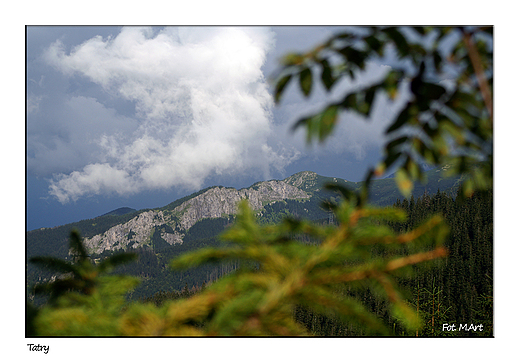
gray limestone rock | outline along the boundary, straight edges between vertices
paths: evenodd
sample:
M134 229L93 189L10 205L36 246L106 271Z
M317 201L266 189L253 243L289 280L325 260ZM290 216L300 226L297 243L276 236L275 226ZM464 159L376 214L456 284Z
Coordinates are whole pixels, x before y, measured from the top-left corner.
M295 186L282 181L275 180L253 184L250 188L237 190L233 188L215 187L184 202L171 211L155 210L150 210L140 213L130 221L113 227L101 234L85 239L85 245L91 253L100 253L106 250L112 250L134 248L145 246L151 246L153 234L158 227L165 225L170 226L174 233L161 231L161 238L170 245L180 244L186 232L199 220L207 218L216 218L236 214L238 202L243 199L247 199L252 208L257 211L261 211L266 204L287 199L308 199L310 195Z

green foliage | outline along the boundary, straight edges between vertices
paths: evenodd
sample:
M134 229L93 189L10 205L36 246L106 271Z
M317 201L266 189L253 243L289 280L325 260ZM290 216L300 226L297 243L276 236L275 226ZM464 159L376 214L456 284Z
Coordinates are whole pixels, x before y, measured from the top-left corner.
M96 335L109 335L113 332L117 317L125 301L125 294L139 283L137 279L126 276L107 275L112 270L118 265L126 263L136 258L136 254L128 253L123 253L112 256L97 264L93 264L86 252L85 248L77 231L73 230L70 235L70 250L74 258L73 262L52 257L32 257L31 262L50 270L54 273L54 281L36 285L34 289L36 294L50 294L50 300L40 311L35 311L34 307L30 306L31 315L26 319L30 320L28 331L40 335L60 335L73 336Z
M129 277L114 276L98 277L109 266L126 261L125 257L106 259L96 266L90 264L76 232L71 235L71 245L80 256L76 263L36 260L60 271L75 271L71 279L57 280L49 285L47 290L54 294L52 303L42 308L34 320L35 332L42 335L306 335L308 331L294 320L294 309L298 304L322 312L333 311L342 321L350 321L364 326L369 335L390 334L385 324L354 298L335 293L338 286L366 280L389 301L395 318L403 322L405 329L416 329L419 323L395 283L395 273L404 267L444 255L445 251L440 244L447 230L439 218L434 218L411 232L397 235L384 225L374 225L372 221L383 220L401 221L406 217L401 211L390 208L378 209L355 209L346 200L334 210L340 228L289 219L277 225L259 225L246 201L242 204L235 225L222 236L232 244L225 248L205 248L180 257L171 262L174 268L188 268L202 264L225 260L244 260L239 270L222 278L199 293L188 298L157 305L134 303L124 307L124 294L133 287L135 281ZM322 241L318 244L303 244L290 237L305 234ZM383 258L373 259L370 250L376 245L390 252ZM409 246L408 254L396 255L391 251L402 244ZM73 281L66 292L60 281Z
M404 195L409 197L415 180L422 180L423 172L420 166L424 163L442 166L451 165L447 175L469 174L463 185L464 194L468 196L477 190L484 190L492 187L493 173L493 131L492 90L489 85L493 80L492 28L426 28L372 27L339 33L305 54L292 53L286 56L278 73L275 89L275 101L280 102L284 92L292 79L300 79L299 86L304 96L308 98L314 82L321 82L327 91L331 91L341 78L353 80L362 75L367 61L378 61L393 50L403 62L401 67L390 70L382 80L359 87L346 93L341 100L328 103L317 113L301 118L293 128L305 127L308 142L315 140L322 142L333 132L340 112L351 111L368 118L377 94L396 101L402 89L407 88L412 96L386 130L388 141L385 147L386 155L383 161L367 173L365 185L369 185L372 179L393 168L398 168L395 179L399 188ZM366 189L356 192L358 201L365 202L367 198ZM448 39L456 40L452 46L448 46ZM442 84L447 78L454 78Z
M88 294L82 294L74 292L69 292L65 294L52 305L46 305L39 310L33 321L35 335L52 336L104 336L119 335L119 321L126 303L124 295L136 285L137 280L127 276L104 276L97 279L97 289Z
M205 326L204 334L233 335L298 335L307 333L306 329L294 320L293 313L296 306L302 306L323 312L334 312L339 319L363 325L369 335L391 334L388 327L356 299L336 293L337 289L346 284L357 284L361 281L365 281L387 299L392 308L393 317L403 323L405 329L416 329L420 323L396 285L395 276L402 269L411 265L446 255L441 243L448 230L440 218L434 217L415 230L402 234L395 234L384 224L373 224L378 220L402 220L406 217L400 210L391 208L371 208L357 209L345 201L336 208L335 213L339 227L288 219L276 225L259 225L247 203L242 204L235 225L221 237L233 243L228 248L199 250L182 256L171 263L174 268L190 268L204 263L234 259L252 262L256 268L242 268L209 286L198 298L205 297L211 315ZM302 244L291 237L303 234L320 240L320 244ZM374 259L371 251L376 246L388 252L384 257ZM398 246L407 246L408 252L399 255L391 252Z
M92 263L82 242L78 231L74 230L70 234L70 252L73 256L74 262L68 261L53 257L33 257L29 261L49 270L55 274L55 281L36 285L34 289L36 294L41 293L50 293L50 303L54 304L64 295L73 292L77 294L90 295L96 293L100 284L98 280L102 274L110 272L115 266L129 262L137 257L134 253L122 253L109 257L97 265Z

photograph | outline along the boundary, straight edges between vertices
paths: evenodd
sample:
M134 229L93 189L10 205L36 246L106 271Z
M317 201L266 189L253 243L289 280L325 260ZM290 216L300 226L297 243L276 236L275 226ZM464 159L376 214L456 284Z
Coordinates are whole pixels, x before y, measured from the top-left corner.
M29 351L52 355L48 337L144 337L267 338L266 344L277 338L368 338L391 337L411 343L426 338L495 338L494 157L494 25L206 25L144 26L130 25L25 25L25 213L25 335ZM351 339L335 340L335 344L352 344Z

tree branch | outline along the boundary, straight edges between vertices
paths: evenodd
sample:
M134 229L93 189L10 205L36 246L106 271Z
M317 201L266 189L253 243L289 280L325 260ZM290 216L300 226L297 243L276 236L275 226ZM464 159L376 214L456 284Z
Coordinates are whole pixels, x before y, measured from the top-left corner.
M487 82L479 55L474 43L471 37L471 34L464 32L463 39L467 49L469 57L475 71L477 78L480 90L484 100L487 109L490 115L491 122L493 123L493 103L491 93Z

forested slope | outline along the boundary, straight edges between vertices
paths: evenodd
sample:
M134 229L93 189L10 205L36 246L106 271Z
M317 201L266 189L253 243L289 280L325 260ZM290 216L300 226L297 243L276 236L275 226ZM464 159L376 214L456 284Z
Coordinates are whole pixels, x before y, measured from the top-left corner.
M399 281L409 292L407 299L409 303L425 323L423 330L414 333L419 336L473 336L477 335L493 336L493 195L491 191L477 193L461 202L447 193L440 191L433 195L425 194L418 198L399 200L393 205L406 211L410 218L404 223L395 223L390 226L398 232L409 231L432 215L439 214L443 216L449 225L451 232L445 243L449 253L447 258L430 262L429 268L418 273L410 270L410 276L402 276ZM317 335L331 336L338 335L357 336L365 334L362 328L343 323L333 316L325 316L299 306L295 311L296 319ZM388 304L377 298L377 294L365 287L355 291L343 291L342 294L350 294L360 299L374 312L383 319L391 322ZM483 324L482 331L458 331L460 325ZM443 331L443 324L455 324L456 331ZM396 325L396 334L404 334Z
M117 271L140 277L142 281L132 294L131 298L136 299L148 297L158 292L183 289L188 284L191 288L213 281L232 270L236 265L215 265L183 272L173 272L167 266L169 261L183 253L205 247L222 245L217 235L233 222L233 215L225 217L202 219L186 231L182 244L169 245L161 236L172 228L167 224L159 225L154 229L148 246L135 249L139 256L139 260L131 264L119 267ZM212 189L207 188L154 210L145 210L135 211L128 208L122 208L99 217L57 227L41 229L27 232L27 257L50 255L61 258L68 258L68 237L72 229L78 230L83 238L90 238L106 231L110 228L127 222L146 211L171 211L198 196ZM322 202L330 200L339 200L339 196L323 188L326 183L346 186L353 189L359 188L360 184L333 177L325 177L309 171L298 173L284 180L288 184L294 186L311 195L307 200L287 199L266 204L258 212L258 221L263 224L277 223L288 216L330 224L332 214L322 208ZM428 182L424 184L417 184L412 195L419 195L434 188L446 191L451 196L459 181L453 178L443 179L438 169L426 172ZM385 205L395 201L400 194L392 178L374 180L371 199L374 204ZM28 285L54 277L51 273L37 268L31 264L27 264L27 277ZM101 254L92 253L92 258L99 260L114 253L107 251ZM258 182L249 188L254 189L264 182Z

